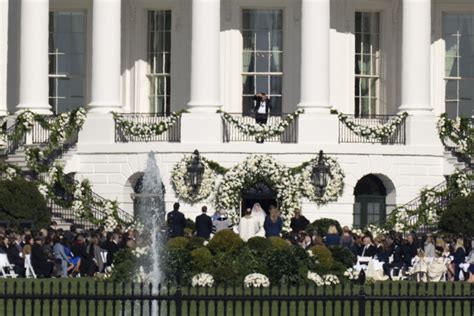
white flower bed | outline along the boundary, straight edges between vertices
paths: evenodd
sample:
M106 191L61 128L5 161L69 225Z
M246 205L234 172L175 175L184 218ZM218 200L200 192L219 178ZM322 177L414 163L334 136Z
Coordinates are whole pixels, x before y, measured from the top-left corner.
M320 275L314 272L310 271L308 271L307 278L312 281L318 286L336 285L340 283L340 282L337 276L330 274L325 275L321 277Z
M205 273L201 273L192 277L192 286L195 287L210 287L214 286L215 281L212 275Z
M351 280L357 280L359 277L360 271L357 270L353 268L349 268L344 272L344 276Z
M160 135L169 130L178 120L184 111L181 111L176 113L171 113L170 116L163 118L163 120L158 122L148 123L143 123L135 122L129 119L124 118L124 116L118 113L112 112L114 118L117 124L130 136L145 138L149 138Z
M264 275L259 273L254 273L247 275L244 280L244 286L248 288L254 287L252 288L264 287L266 288L270 286L270 282L268 278Z
M210 196L215 190L216 175L214 171L210 168L208 163L204 159L200 159L204 166L204 172L202 176L202 181L196 193L192 191L191 187L186 180L188 173L188 168L192 161L195 155L189 155L180 160L174 167L171 173L171 182L176 193L179 199L191 204L194 204L204 200Z
M357 124L350 120L348 116L342 113L338 113L338 117L340 121L346 125L353 133L359 136L367 138L372 138L383 139L391 136L398 128L403 121L403 120L409 115L405 112L389 119L391 120L388 123L382 124L374 127Z

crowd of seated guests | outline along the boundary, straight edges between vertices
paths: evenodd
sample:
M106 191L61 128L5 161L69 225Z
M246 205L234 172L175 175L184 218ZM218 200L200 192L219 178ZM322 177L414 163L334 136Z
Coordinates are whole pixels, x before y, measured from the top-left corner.
M26 275L25 258L29 258L34 272L37 277L62 277L93 276L97 273L103 273L106 267L112 265L114 254L122 248L129 247L135 247L135 239L137 234L136 230L124 231L119 224L113 232L108 232L102 227L96 230L88 230L80 231L73 225L67 230L60 229L54 221L48 229L42 229L36 232L27 229L19 233L0 228L0 254L6 254L10 264L14 265L14 272L22 278Z

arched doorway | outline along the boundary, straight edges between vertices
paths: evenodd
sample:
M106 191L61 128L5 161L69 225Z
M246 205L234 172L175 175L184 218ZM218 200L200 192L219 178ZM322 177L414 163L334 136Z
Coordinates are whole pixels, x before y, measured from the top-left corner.
M143 173L141 173L132 186L133 192L131 196L133 201L133 204L134 216L138 216L137 215L138 208L140 204L140 194L142 194L143 190L143 177L144 177ZM163 183L162 182L162 186L163 196L166 192L165 187Z
M386 216L386 203L387 191L381 179L371 173L370 175L365 176L359 180L354 190L355 201L354 206L354 213L353 226L362 228L371 223L379 223L385 220Z
M268 215L270 206L273 205L278 207L276 197L277 199L277 193L264 182L257 182L252 186L246 189L242 194L242 212L247 208L252 208L255 203L259 203L264 210Z

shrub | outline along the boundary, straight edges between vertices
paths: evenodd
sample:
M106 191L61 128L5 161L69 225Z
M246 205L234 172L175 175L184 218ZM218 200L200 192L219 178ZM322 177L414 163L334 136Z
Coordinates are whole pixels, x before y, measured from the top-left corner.
M217 283L232 283L239 279L239 273L236 262L235 258L227 253L220 252L215 256L213 258L213 264L211 268L211 274L214 278Z
M315 270L317 265L316 262L316 257L311 257L307 251L301 247L297 245L293 245L290 249L292 255L295 259L298 265L298 273L300 281L302 281L306 279L308 271L313 271Z
M167 279L174 281L178 274L183 282L189 282L191 277L192 269L192 263L193 263L190 251L186 247L180 248L172 248L168 247L164 253L163 267L164 273Z
M188 239L184 237L177 237L170 239L167 243L167 248L172 251L176 250L180 250L185 249L188 247L189 243L189 239Z
M11 227L15 229L19 229L23 223L32 221L35 228L44 228L49 226L51 219L51 213L46 204L45 200L34 183L26 181L23 179L16 179L9 181L0 181L0 219L9 222Z
M258 237L253 237L248 240L247 242L247 246L253 253L258 254L263 254L267 251L272 247L272 244L270 240L266 238L256 236Z
M203 247L192 250L191 255L193 262L194 269L197 273L204 272L208 273L210 269L212 262L213 257L209 249L205 247Z
M316 256L319 263L322 267L323 268L329 270L332 268L333 262L333 258L331 252L327 247L323 246L315 246L310 249L315 256Z
M447 208L443 213L440 218L439 227L444 232L458 235L462 235L465 237L474 237L474 206L474 195L472 194L467 197L460 197L454 200L449 204Z
M238 283L244 280L245 276L252 273L259 273L267 275L268 271L264 256L256 253L247 247L243 247L239 254L236 258L236 268L238 272Z
M269 251L265 257L266 265L268 269L268 276L270 279L272 284L277 284L281 281L288 281L293 282L299 280L298 269L298 263L296 259L290 250L290 247L286 247L286 249L282 249L274 248Z
M195 236L194 236L189 239L188 247L187 245L188 249L193 250L200 248L204 246L204 243L205 239L201 237Z
M330 225L335 225L340 235L342 233L342 229L340 223L336 220L328 218L320 218L322 219L315 220L313 223L309 224L306 230L309 233L313 233L313 231L317 231L317 233L321 236L325 237L327 233Z
M351 267L356 263L356 259L353 253L347 248L339 246L332 246L334 247L329 247L329 249L335 262L339 262L345 266L347 268Z
M136 262L136 258L132 252L129 248L123 248L118 251L114 254L113 261L113 265L112 272L111 276L109 280L116 282L128 282L132 281L135 274Z
M269 237L268 239L271 243L271 247L275 249L286 249L290 247L290 245L287 241L280 237Z
M190 229L191 231L195 231L195 222L192 220L188 218L186 218L186 222L185 227L186 228Z
M230 229L225 229L216 233L210 241L208 245L209 249L215 254L221 253L230 253L238 251L242 247L244 243L242 239Z

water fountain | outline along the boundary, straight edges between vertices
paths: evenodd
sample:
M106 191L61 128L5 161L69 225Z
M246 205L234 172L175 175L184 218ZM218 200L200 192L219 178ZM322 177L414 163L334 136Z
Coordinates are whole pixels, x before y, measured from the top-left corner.
M146 271L150 271L149 276L152 283L154 295L158 293L159 284L163 281L161 257L165 239L165 231L166 227L165 216L164 190L159 169L157 165L154 153L150 152L148 156L148 161L144 173L141 192L135 196L138 200L136 215L144 225L144 232L149 235L151 240L150 247L150 257L151 267L144 267ZM156 301L153 305L153 315L158 315Z

